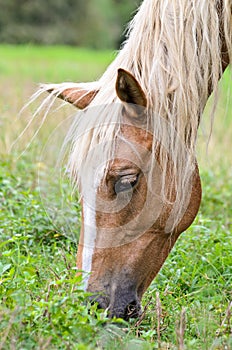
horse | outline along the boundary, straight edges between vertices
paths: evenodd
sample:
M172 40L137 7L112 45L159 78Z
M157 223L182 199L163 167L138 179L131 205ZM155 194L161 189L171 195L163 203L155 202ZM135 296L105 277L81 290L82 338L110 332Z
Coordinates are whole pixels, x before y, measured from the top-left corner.
M159 271L178 238L193 222L198 212L201 201L201 184L196 156L196 145L198 128L205 105L212 92L217 90L218 82L226 68L231 63L232 43L232 0L144 0L129 25L126 40L116 57L98 81L87 83L42 84L40 92L49 92L49 98L60 98L79 109L69 133L70 150L67 168L71 181L81 194L82 212L82 224L77 255L77 268L82 271L84 288L90 293L100 308L108 310L109 317L119 317L126 320L138 317L141 313L141 298Z

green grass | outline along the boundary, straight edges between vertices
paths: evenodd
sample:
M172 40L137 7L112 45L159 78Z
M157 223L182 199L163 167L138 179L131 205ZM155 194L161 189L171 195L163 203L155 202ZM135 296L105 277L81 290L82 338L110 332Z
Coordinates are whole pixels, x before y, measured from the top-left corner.
M40 81L50 81L85 80L94 79L102 73L112 58L111 52L96 52L80 49L59 47L51 48L25 46L19 47L1 46L0 69L2 80L0 103L1 108L0 113L1 133L0 138L0 263L0 349L133 349L178 349L178 331L182 312L185 307L186 321L184 340L186 349L230 349L232 345L232 326L230 305L232 298L232 250L231 238L232 226L232 209L231 202L232 192L231 139L232 109L231 98L226 98L226 93L231 85L229 71L225 76L222 86L222 94L216 116L212 140L207 157L204 145L200 136L199 154L203 187L203 198L200 212L194 223L180 238L156 279L152 283L143 300L146 311L144 318L140 323L108 320L104 312L88 304L86 294L80 288L80 277L76 276L75 258L77 247L74 240L63 235L61 222L54 225L54 221L49 219L37 182L38 170L45 165L39 162L36 154L44 144L45 129L41 134L35 144L19 160L15 153L8 154L7 150L24 123L14 118L34 89L34 83ZM56 118L50 118L48 131L53 130L57 123L57 117L60 121L64 114L61 110ZM157 316L157 301L161 302L162 314ZM73 210L79 218L81 208L77 206ZM58 193L55 192L55 199L59 202ZM158 332L158 320L161 325ZM78 223L75 232L78 234ZM206 114L205 121L209 120ZM30 137L30 132L25 136ZM74 109L68 109L68 113Z
M59 46L55 46L51 48L40 46L23 46L1 45L0 75L4 77L12 77L25 80L29 78L31 80L36 83L44 82L75 81L85 81L97 79L103 68L104 69L114 57L115 53L108 51L98 51L81 48L77 50L73 47Z

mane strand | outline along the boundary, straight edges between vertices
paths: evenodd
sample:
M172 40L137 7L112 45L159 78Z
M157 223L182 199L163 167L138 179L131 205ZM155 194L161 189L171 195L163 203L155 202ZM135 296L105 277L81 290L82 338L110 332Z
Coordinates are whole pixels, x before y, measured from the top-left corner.
M93 148L99 149L101 143L101 162L114 156L114 141L120 131L120 107L116 108L114 112L112 106L119 101L116 95L115 86L116 77L118 68L122 68L132 73L141 85L148 101L148 115L154 138L152 154L157 155L157 139L164 149L160 154L163 171L163 192L165 192L165 183L168 170L168 163L171 159L176 173L175 177L178 201L184 203L184 195L195 168L195 152L197 135L200 119L209 96L212 91L216 91L219 80L227 64L232 61L232 0L144 0L128 28L127 39L117 56L96 84L100 90L89 106L89 110L97 108L98 116L92 116L87 120L88 115L75 121L67 138L72 143L69 164L70 172L79 188L85 175L86 168L97 155Z

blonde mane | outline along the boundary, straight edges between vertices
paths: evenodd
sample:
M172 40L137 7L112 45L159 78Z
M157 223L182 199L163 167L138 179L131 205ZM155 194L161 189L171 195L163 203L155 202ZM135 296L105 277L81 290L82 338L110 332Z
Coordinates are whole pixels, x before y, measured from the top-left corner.
M224 37L231 61L232 29L231 10L232 4L231 0L193 0L144 0L129 27L127 40L116 58L96 84L92 84L100 90L88 108L98 108L98 112L94 111L95 116L85 116L77 120L74 124L71 131L73 144L69 164L70 169L75 179L80 179L86 170L85 163L91 161L94 153L88 158L88 154L99 144L103 144L102 152L100 161L110 158L113 151L113 141L119 131L120 119L120 108L113 109L112 105L120 101L116 98L115 86L117 69L121 67L132 73L140 83L148 99L148 111L153 129L154 139L159 141L166 149L162 157L162 163L164 171L164 184L168 158L171 158L178 175L177 188L182 193L192 174L195 155L196 138L200 119L209 95L209 91L216 91L218 83L223 71L222 62L222 27L224 31ZM156 154L156 141L152 150ZM80 138L80 130L86 133ZM221 5L221 11L217 10Z
M217 90L218 81L223 73L222 56L222 42L226 45L231 63L232 45L232 21L231 16L232 0L144 0L128 29L128 37L122 48L113 62L97 82L82 85L85 90L98 89L98 93L87 109L80 113L71 128L67 140L71 142L71 149L69 167L73 179L79 184L86 173L89 164L98 157L98 162L102 163L113 156L115 139L120 130L120 106L115 89L115 84L118 68L123 68L132 73L142 86L148 100L148 106L147 110L154 137L165 148L165 152L161 153L161 161L163 169L163 185L165 189L165 179L169 160L171 158L176 172L176 183L179 200L183 201L183 194L194 170L196 139L200 119L210 93ZM153 142L153 155L157 152L157 142Z

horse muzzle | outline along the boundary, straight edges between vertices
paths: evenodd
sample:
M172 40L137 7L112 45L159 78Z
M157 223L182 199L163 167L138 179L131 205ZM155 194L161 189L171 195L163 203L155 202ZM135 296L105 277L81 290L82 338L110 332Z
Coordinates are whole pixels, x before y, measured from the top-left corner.
M141 315L142 311L140 301L137 296L137 293L127 289L123 289L120 287L113 292L110 297L105 295L102 293L94 293L94 296L90 297L92 302L98 302L98 309L108 309L108 316L111 318L115 317L117 318L121 318L127 321L131 318L137 318Z

